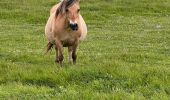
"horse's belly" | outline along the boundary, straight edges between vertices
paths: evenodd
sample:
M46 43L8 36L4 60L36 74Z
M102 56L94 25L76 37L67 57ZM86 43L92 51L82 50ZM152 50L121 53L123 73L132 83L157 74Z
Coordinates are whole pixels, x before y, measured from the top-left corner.
M61 33L59 38L61 42L64 47L73 46L75 43L77 39L78 41L79 37L79 32L66 32L68 31L64 32ZM62 34L62 35L61 36L61 34Z
M71 39L69 39L61 40L61 42L63 46L64 47L73 46L75 43L75 39L73 38Z

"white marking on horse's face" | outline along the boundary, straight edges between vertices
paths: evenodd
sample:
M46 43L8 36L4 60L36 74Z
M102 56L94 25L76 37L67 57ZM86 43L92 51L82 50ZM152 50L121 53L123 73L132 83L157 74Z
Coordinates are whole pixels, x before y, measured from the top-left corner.
M77 22L79 15L80 8L79 3L75 3L75 4L68 8L67 11L67 16L68 20L70 23L71 24L77 24Z
M69 20L70 24L77 24L77 23L76 19L75 21L70 20L70 22Z

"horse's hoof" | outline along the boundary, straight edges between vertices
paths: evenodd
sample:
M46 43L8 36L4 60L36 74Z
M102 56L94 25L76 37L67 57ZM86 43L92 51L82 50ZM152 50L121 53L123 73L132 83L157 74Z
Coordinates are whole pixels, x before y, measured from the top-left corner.
M55 60L55 63L59 64L61 62L58 60L59 59Z
M76 65L76 61L73 61L73 64Z
M57 60L55 60L55 63L58 64L62 67L63 65L61 61Z

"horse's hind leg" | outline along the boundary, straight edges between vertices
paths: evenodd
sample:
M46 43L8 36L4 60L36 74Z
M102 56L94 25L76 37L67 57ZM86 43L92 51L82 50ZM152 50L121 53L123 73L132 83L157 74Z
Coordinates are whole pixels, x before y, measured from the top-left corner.
M49 50L51 50L53 46L53 45L50 41L47 45L47 48L45 54L47 54Z

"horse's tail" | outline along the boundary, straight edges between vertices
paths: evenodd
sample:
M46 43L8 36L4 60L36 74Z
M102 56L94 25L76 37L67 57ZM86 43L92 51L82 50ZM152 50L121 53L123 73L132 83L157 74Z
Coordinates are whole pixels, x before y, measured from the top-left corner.
M49 50L51 50L53 48L53 44L49 42L47 45L47 48L45 54L47 54Z

